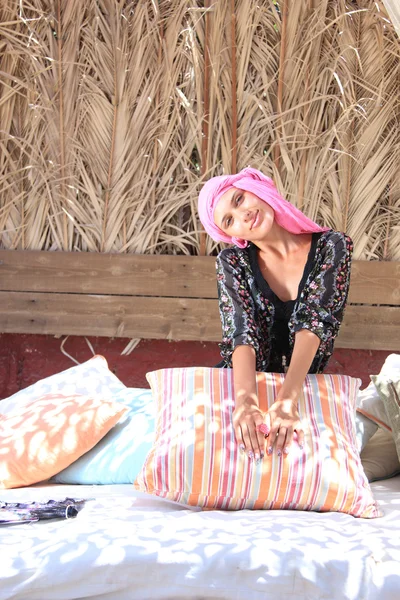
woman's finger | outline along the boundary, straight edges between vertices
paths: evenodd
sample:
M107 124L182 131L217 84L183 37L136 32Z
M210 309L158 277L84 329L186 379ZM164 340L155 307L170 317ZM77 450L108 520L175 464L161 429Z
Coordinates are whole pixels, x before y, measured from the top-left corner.
M265 431L268 431L264 422L259 422L255 421L254 425L257 438L258 445L260 453L260 458L263 458L265 455L265 446L266 444Z
M253 459L254 455L254 451L252 441L251 439L249 427L246 421L245 421L241 423L242 433L242 435L245 447L245 451L249 458L249 459Z
M252 425L249 425L249 436L250 434L254 455L254 459L257 463L265 454L264 448L265 444L264 436L259 432L257 421L254 421Z
M276 452L278 456L281 456L285 442L286 439L287 429L286 427L281 425L279 429L278 434L276 441Z
M296 427L297 437L297 441L300 448L301 449L305 448L304 447L304 431L302 427L300 426L298 427Z
M249 458L258 462L260 458L260 451L257 432L256 426L254 421L247 425L252 451L253 452L248 452Z
M290 448L292 444L293 440L293 435L294 431L292 427L288 427L287 430L286 434L286 438L284 442L283 451L284 455L285 455L289 454Z
M276 420L272 424L270 430L270 432L267 439L267 454L271 455L273 451L274 445L276 441L280 426L280 422Z
M257 425L258 429L263 436L266 437L267 437L269 433L269 429L265 423L264 422L260 422L262 423Z
M265 416L264 422L266 426L267 430L267 433L264 435L268 436L270 432L271 428L271 417L269 413L268 412Z
M244 452L246 448L245 443L243 439L242 433L242 429L240 425L236 425L234 429L235 429L235 435L236 441L238 445L241 452Z

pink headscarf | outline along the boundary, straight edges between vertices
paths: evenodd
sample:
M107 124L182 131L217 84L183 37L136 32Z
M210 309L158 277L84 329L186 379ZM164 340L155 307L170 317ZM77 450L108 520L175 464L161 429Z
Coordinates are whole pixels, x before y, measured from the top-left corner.
M280 195L272 180L264 175L258 170L248 167L236 174L213 177L205 183L199 195L198 208L200 219L207 233L216 241L221 241L235 245L244 249L249 243L245 240L229 236L218 227L214 220L214 210L221 197L228 189L235 188L253 193L260 199L269 204L274 211L274 217L278 225L290 232L296 234L328 231L329 228L320 226L306 216L298 209Z

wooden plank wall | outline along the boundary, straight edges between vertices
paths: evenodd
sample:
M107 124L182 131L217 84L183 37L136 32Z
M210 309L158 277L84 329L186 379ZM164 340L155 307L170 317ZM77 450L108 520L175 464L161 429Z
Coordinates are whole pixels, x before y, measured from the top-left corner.
M215 272L215 258L155 255L131 255L0 250L0 332L99 336L186 340L221 341ZM400 351L400 263L354 261L348 307L336 347Z

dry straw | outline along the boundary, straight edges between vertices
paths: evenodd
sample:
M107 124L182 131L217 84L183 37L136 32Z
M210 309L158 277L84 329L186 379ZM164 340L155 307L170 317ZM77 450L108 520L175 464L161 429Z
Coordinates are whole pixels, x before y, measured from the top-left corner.
M251 165L272 176L283 194L315 220L346 231L354 238L356 258L400 260L399 107L400 43L382 3L371 0L235 0L67 0L2 0L0 8L0 248L109 252L185 254L212 253L219 248L202 233L197 220L196 199L202 179Z

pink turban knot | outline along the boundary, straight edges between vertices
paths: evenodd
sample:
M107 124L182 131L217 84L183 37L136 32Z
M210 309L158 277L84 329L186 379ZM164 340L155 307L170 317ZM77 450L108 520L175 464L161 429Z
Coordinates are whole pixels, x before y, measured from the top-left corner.
M214 219L214 210L220 198L228 189L235 188L253 193L261 200L269 204L274 211L274 216L276 223L291 233L297 234L327 231L329 228L321 227L307 217L298 209L280 195L272 180L264 175L258 170L248 167L236 174L213 177L205 183L199 195L198 210L201 222L207 233L216 241L222 241L243 248L249 243L245 240L229 236L216 225Z

